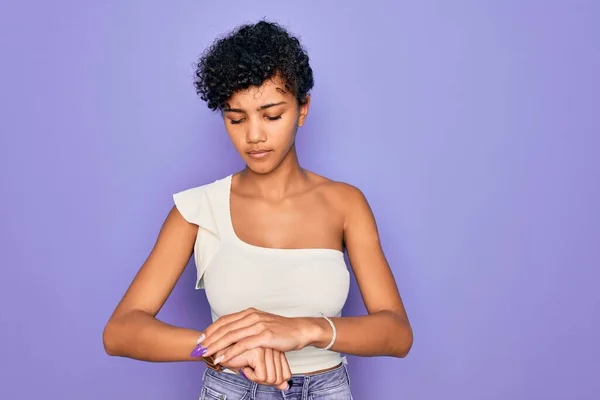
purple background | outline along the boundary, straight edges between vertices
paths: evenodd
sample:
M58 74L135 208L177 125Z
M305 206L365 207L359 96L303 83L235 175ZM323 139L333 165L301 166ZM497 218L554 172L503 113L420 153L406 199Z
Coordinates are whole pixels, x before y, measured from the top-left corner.
M316 81L310 118L298 141L303 166L359 186L369 198L379 224L384 247L397 279L415 332L415 345L407 359L350 357L351 375L357 399L598 399L600 389L599 350L600 183L599 140L600 5L593 1L539 1L289 2L111 1L4 1L0 7L0 144L1 214L0 347L1 399L194 399L200 394L202 363L153 364L108 357L103 352L101 336L105 322L151 248L176 191L215 180L242 167L216 114L210 113L192 89L192 65L202 50L220 33L264 16L281 22L299 35L310 53ZM193 290L194 271L192 263L159 316L170 323L202 329L210 320L204 292ZM345 313L361 314L364 310L355 284Z

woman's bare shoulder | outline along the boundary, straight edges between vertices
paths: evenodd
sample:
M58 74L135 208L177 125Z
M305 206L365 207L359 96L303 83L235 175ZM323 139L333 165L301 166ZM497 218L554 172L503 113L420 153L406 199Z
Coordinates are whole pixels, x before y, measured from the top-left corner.
M315 187L331 200L336 201L341 201L344 203L356 201L366 201L364 194L358 187L349 183L332 179L309 171L308 173Z

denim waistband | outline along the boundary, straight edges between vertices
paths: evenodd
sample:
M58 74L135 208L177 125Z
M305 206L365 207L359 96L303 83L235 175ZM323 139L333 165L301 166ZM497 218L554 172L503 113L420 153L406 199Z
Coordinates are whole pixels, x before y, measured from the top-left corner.
M231 392L235 392L240 395L240 399L245 393L250 393L249 399L257 398L257 392L278 392L282 394L282 399L288 396L305 398L310 394L315 394L329 392L336 388L347 387L349 391L350 384L350 380L345 357L341 365L331 370L319 373L304 375L293 375L290 380L292 385L288 390L283 391L273 386L267 385L261 385L248 380L240 375L217 371L207 368L204 373L204 385L213 389Z

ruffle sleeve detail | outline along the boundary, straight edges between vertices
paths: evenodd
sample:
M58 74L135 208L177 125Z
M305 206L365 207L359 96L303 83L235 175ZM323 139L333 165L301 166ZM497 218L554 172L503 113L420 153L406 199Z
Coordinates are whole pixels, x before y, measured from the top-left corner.
M175 205L185 220L199 227L197 236L194 247L194 257L197 273L195 289L204 289L203 276L209 266L212 259L218 250L220 243L220 237L217 222L207 192L207 187L203 186L188 189L174 194L173 198Z

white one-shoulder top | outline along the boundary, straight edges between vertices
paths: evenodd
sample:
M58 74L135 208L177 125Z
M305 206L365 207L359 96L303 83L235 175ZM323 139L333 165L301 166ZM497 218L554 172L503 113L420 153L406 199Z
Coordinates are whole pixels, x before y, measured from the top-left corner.
M251 307L267 312L287 317L319 317L321 313L330 317L340 317L348 296L350 278L348 269L342 252L335 249L280 249L255 246L245 242L237 237L232 224L230 209L230 201L232 174L214 182L175 193L173 197L176 207L187 221L199 226L194 248L194 259L197 272L196 289L204 289L211 309L211 317L214 322L221 316L241 311ZM303 349L286 353L292 374L300 374L330 368L342 362L342 355L329 350L325 351L310 346Z

